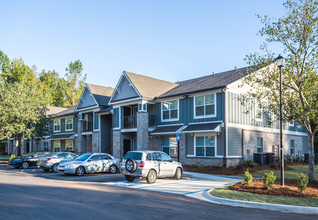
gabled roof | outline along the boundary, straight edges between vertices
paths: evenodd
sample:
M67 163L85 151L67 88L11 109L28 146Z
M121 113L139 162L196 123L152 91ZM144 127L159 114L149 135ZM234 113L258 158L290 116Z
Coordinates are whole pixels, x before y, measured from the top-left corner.
M162 80L161 80L146 76L125 71L124 72L132 83L140 95L144 98L150 98L152 99L178 86L178 84Z
M71 106L69 107L65 110L56 114L55 117L63 116L68 115L76 114L75 109L76 111L76 104L75 106Z
M108 103L111 96L114 90L113 88L90 84L87 83L87 85L89 89L93 95L98 105L103 106L108 106Z
M157 98L162 98L180 95L193 93L198 92L210 90L223 88L232 83L238 80L243 76L251 72L251 68L255 71L261 68L259 67L243 67L245 68L236 69L228 71L201 77L188 80L184 81L178 82L178 86L164 93Z
M54 116L59 113L66 110L68 109L66 108L51 106L47 106L46 115L47 116Z

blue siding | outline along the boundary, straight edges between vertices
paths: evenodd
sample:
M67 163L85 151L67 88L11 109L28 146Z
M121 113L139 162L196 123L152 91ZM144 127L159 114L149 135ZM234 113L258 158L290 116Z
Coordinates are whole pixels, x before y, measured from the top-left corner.
M115 128L119 127L119 108L114 108L113 111L113 128Z
M216 97L216 117L212 117L199 119L194 119L194 98L192 97L184 99L180 99L179 102L179 120L175 121L163 122L161 120L161 103L158 103L154 105L150 105L149 108L149 114L151 115L155 115L157 124L162 125L175 124L182 123L186 125L190 123L206 122L213 121L223 121L224 119L224 94L222 93L217 93ZM170 100L174 100L173 98Z
M113 102L121 100L129 99L139 97L139 96L134 89L130 84L130 83L126 77L127 76L124 76L118 86L116 90L115 91L112 101Z

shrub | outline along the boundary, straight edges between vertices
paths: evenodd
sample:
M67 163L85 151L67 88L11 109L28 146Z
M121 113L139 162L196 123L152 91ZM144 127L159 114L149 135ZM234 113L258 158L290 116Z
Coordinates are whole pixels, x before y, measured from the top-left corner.
M300 163L301 159L299 155L300 154L297 154L295 159L295 163L298 163L296 164Z
M16 157L15 154L11 154L10 156L10 160Z
M273 171L269 172L271 173L264 173L263 180L263 184L266 189L270 189L274 183L276 179L276 176L275 176Z
M297 186L300 192L302 192L306 190L309 180L308 176L302 173L301 172L297 179Z
M203 164L199 164L198 167L200 169L204 168L206 166Z
M259 165L260 164L253 162L255 161L249 160L244 160L240 162L244 168L245 167L247 166L248 167L258 167Z
M274 159L275 163L276 164L280 163L280 157L276 155Z
M248 168L247 171L245 173L245 178L244 176L245 184L246 185L252 185L252 180L253 178L251 174L250 175Z

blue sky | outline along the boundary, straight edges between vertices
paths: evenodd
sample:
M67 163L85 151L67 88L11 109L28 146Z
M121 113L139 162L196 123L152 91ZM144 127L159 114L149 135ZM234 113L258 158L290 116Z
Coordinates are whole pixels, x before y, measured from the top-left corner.
M129 71L174 82L229 70L238 67L246 66L244 59L245 55L259 51L259 47L265 39L256 33L263 27L255 14L266 15L273 17L280 17L284 14L283 0L200 0L186 1L170 0L144 1L138 0L70 1L31 1L0 0L0 50L4 51L10 58L17 58L22 57L29 66L36 65L38 72L42 70L56 70L62 77L65 73L65 68L69 62L78 59L82 60L85 74L87 72L87 82L107 86L115 86L123 70ZM272 51L279 54L283 51Z

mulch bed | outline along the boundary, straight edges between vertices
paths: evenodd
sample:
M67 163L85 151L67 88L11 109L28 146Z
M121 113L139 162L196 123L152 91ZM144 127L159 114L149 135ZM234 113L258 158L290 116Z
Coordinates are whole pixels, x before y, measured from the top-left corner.
M270 195L280 196L297 197L318 197L318 181L317 181L313 183L309 183L307 189L302 193L298 190L297 186L297 182L296 180L292 180L286 179L285 182L285 186L281 186L280 184L280 180L276 180L274 185L269 189L265 189L263 185L262 180L253 180L253 185L246 186L243 181L229 187L232 191L233 190L252 193Z
M0 164L8 164L8 161L0 161Z
M249 172L253 172L265 170L278 170L281 168L278 166L275 167L268 165L256 167L227 167L229 168L219 167L209 166L201 167L195 166L185 165L183 166L185 171L195 172L202 173L210 174L227 175L233 175L244 174L247 169L249 169ZM287 166L286 165L285 170L291 170L293 169Z

